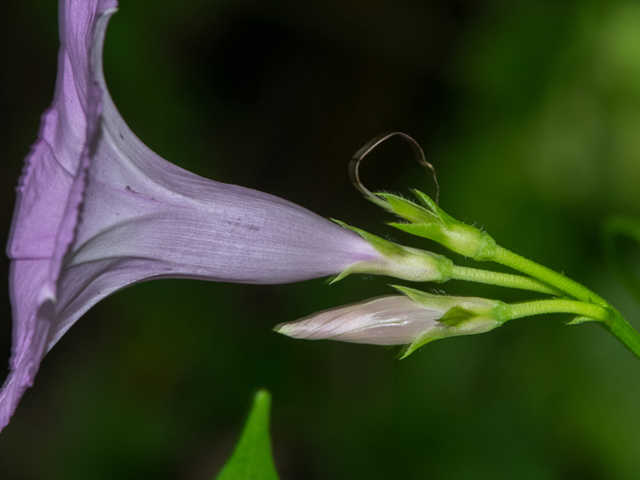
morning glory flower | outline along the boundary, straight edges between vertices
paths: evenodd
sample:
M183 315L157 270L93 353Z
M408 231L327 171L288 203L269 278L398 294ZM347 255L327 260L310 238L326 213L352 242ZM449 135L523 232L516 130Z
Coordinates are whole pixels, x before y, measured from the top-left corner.
M42 357L87 310L106 296L134 283L157 278L191 278L216 281L269 284L291 282L360 270L356 265L384 265L384 256L360 236L297 205L262 192L205 179L169 163L150 150L132 133L118 112L108 92L102 70L102 47L109 18L116 11L117 0L61 0L59 10L61 46L58 61L58 74L53 104L43 115L39 137L28 156L21 179L7 253L12 260L10 278L14 327L10 372L0 392L0 430L8 422L26 388L32 385Z

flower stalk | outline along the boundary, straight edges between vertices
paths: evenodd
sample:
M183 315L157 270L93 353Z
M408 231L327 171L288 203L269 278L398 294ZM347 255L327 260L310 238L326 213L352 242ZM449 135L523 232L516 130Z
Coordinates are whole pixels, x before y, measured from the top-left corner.
M525 276L492 271L454 265L451 278L453 279L504 287L535 292L559 296L563 295L562 291L553 287L546 283L536 279Z
M589 303L597 303L604 306L610 306L606 301L596 294L582 285L560 273L553 270L519 255L503 247L497 245L494 253L489 260L514 269L532 277L540 280L574 298Z
M408 233L435 241L455 252L478 261L491 261L511 268L525 275L513 275L455 266L451 278L533 291L566 298L554 300L544 300L512 306L517 313L513 318L518 318L545 313L568 313L578 315L570 324L575 324L593 321L598 322L623 343L640 360L640 333L631 326L613 306L601 297L584 286L560 273L515 253L497 244L493 238L485 232L457 220L447 214L423 192L413 190L421 205L399 196L385 193L376 193L382 207L404 219L407 223L391 223L392 226Z

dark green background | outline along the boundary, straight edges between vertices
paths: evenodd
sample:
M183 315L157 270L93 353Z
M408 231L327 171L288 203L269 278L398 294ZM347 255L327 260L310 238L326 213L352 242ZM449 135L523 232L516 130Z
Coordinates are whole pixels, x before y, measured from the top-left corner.
M268 191L318 212L417 247L435 248L382 225L391 218L360 197L348 182L347 160L365 141L386 130L402 130L419 140L439 174L442 207L457 218L481 225L504 246L566 273L609 299L637 326L640 311L607 270L600 242L602 220L617 212L640 218L640 3L629 1L522 1L315 0L307 1L123 0L106 36L105 71L113 98L134 132L160 155L203 176ZM272 427L276 460L282 479L640 479L640 362L595 324L566 328L561 315L524 320L485 335L435 342L402 362L380 347L290 340L269 331L276 323L387 292L386 280L354 276L328 287L322 280L282 286L243 286L181 280L157 281L132 287L104 301L83 317L45 358L36 381L0 438L1 480L206 479L213 477L231 451L255 390L263 386L273 393ZM2 150L0 185L0 237L7 237L19 171L54 91L57 47L57 4L52 0L24 0L0 5L0 143ZM365 162L363 177L368 186L406 193L409 186L434 192L432 182L411 157L410 149L396 138ZM531 297L501 289L462 284L445 284L446 293L482 295L512 301ZM10 351L10 305L6 293L0 295L0 356L5 363ZM3 273L0 291L8 291Z

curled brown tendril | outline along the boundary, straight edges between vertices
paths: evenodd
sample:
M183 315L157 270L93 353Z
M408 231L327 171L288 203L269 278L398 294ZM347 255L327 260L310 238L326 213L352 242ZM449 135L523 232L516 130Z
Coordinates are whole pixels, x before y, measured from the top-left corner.
M368 142L355 153L351 159L349 166L349 172L352 183L361 193L379 206L385 206L386 202L366 188L360 179L359 174L359 166L364 157L383 142L395 135L400 136L410 144L413 150L417 161L426 168L430 169L433 173L433 179L436 186L436 203L438 203L440 190L436 175L435 169L432 164L427 161L424 153L417 141L405 133L404 132L387 132L377 136Z

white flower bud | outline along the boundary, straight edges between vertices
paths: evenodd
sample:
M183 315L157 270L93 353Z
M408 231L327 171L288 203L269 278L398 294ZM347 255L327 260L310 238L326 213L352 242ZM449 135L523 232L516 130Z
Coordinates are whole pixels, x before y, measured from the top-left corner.
M446 310L441 308L431 309L425 308L405 296L385 296L338 308L327 310L297 321L279 324L273 330L293 338L314 340L321 339L329 339L355 343L383 345L402 345L412 343L426 330L439 327L437 320L445 314Z
M428 294L414 289L396 287L407 296L386 296L343 307L327 310L298 321L279 324L273 330L294 338L315 340L320 339L329 339L357 343L384 345L408 345L403 353L405 357L421 346L434 340L447 337L483 333L500 326L509 319L509 305L499 301L472 297L452 297Z

